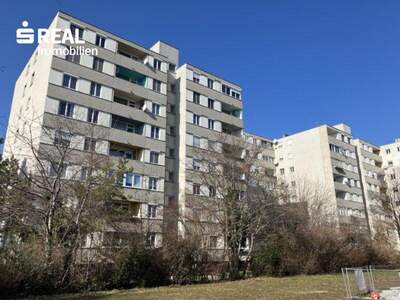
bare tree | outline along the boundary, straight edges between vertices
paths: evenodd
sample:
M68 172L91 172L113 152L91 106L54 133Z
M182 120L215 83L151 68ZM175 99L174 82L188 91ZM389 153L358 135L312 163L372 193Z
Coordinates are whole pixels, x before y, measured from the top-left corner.
M240 270L245 270L250 260L257 235L270 225L273 219L278 217L274 212L277 202L274 192L271 188L273 181L257 158L262 149L257 146L251 146L241 139L237 138L233 139L218 135L217 140L221 142L213 151L197 150L194 155L200 166L193 173L193 184L198 186L200 195L187 195L187 209L185 217L188 222L187 226L195 226L203 236L210 236L221 235L223 242L216 247L223 252L222 258L226 259L228 263L228 271L231 279L236 279L244 275Z

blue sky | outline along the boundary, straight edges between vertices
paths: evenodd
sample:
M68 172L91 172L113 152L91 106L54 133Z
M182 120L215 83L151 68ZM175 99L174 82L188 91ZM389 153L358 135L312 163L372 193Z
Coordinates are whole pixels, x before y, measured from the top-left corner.
M33 50L32 45L17 45L15 41L15 31L26 18L33 28L47 27L58 10L62 10L86 21L147 47L159 40L167 41L180 49L181 63L188 62L241 85L244 91L244 119L246 129L251 132L273 138L279 137L285 133L292 133L323 124L347 123L352 126L354 134L377 144L389 143L396 137L400 137L399 117L400 113L400 1L353 0L317 1L310 0L242 1L155 1L79 1L75 0L41 1L15 1L1 1L0 8L0 136L4 135L15 81Z

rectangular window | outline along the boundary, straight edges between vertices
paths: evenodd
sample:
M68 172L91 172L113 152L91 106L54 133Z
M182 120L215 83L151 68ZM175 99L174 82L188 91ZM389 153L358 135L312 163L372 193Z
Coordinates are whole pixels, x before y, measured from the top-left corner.
M170 134L171 136L175 136L175 127L173 126L168 127L170 128Z
M104 71L103 70L103 68L104 60L100 58L96 57L94 57L93 60L93 67L92 65L93 70L100 72Z
M216 236L210 236L209 241L209 248L212 249L216 249L218 244L218 237Z
M209 196L211 197L215 197L216 195L216 190L214 186L209 186Z
M199 160L195 159L193 159L193 170L200 171L201 167L201 162Z
M156 70L161 70L161 61L157 59L154 59L153 64L153 68L158 69Z
M161 92L161 81L154 79L153 80L153 90L157 92Z
M58 111L58 115L62 115L63 116L72 118L73 117L74 109L74 105L75 104L64 101L60 101L59 104Z
M283 175L285 174L285 170L283 169L284 168L280 169L280 174Z
M208 88L212 88L211 89L213 88L213 83L215 82L211 79L209 79L208 78L207 83Z
M102 88L101 84L93 82L91 82L90 91L90 95L93 96L100 97L101 93L101 88Z
M193 114L193 124L198 125L200 124L200 116L195 114Z
M149 218L156 218L157 212L157 206L155 205L149 205L151 204L148 205L147 216Z
M193 137L193 146L196 147L200 147L200 141L201 141L200 137L194 136Z
M100 47L103 47L104 49L105 43L105 39L106 41L105 37L101 36L97 34L96 37L95 44Z
M70 29L72 33L72 34L76 39L76 36L78 36L80 40L81 39L83 38L83 28L78 26L79 25L71 24L70 27Z
M200 195L200 185L198 184L193 184L193 194L196 195Z
M151 126L151 138L155 139L159 139L160 135L160 128L153 126Z
M159 153L154 151L150 151L150 163L157 164L159 163Z
M70 133L58 130L55 133L54 141L54 145L59 145L59 146L68 148L70 145L71 138L71 134Z
M68 88L76 90L77 78L67 74L64 74L63 77L63 87L64 87Z
M200 75L196 73L193 73L193 82L198 83L200 82Z
M98 120L99 111L91 108L89 108L88 111L87 118L87 122L93 123L97 124Z
M200 104L200 94L196 92L193 92L193 102L196 104Z
M77 50L74 48L69 47L69 49L68 53L65 58L68 61L79 64L80 62L80 56L81 55L77 54ZM73 53L75 54L70 54Z
M127 187L130 187L141 188L142 178L142 176L138 174L132 173L127 173L126 175L125 173L123 185Z
M214 120L209 119L208 122L208 128L212 130L214 130L214 122L215 124Z
M290 172L294 173L293 172L295 171L294 167L290 167Z
M90 177L92 173L92 169L88 167L81 167L80 177L80 181L81 179L82 181L86 180Z
M214 103L215 101L214 100L209 98L208 101L208 108L213 109L214 109Z
M152 113L155 115L160 115L160 105L155 103L152 103Z
M231 96L237 99L240 99L240 94L237 92L232 91Z
M169 156L170 158L174 158L175 156L175 152L173 148L170 148L169 151Z
M149 190L157 190L157 185L158 179L154 177L149 177Z
M57 176L60 178L64 178L66 177L67 165L65 164L60 164L54 163L56 164L51 163L49 171L49 176L53 177Z
M228 86L224 84L222 84L222 91L224 94L231 95L231 88Z
M84 150L87 151L94 152L96 148L96 139L91 138L89 137L85 137L84 144Z
M147 247L154 248L155 248L156 244L156 234L154 233L149 233L147 237Z

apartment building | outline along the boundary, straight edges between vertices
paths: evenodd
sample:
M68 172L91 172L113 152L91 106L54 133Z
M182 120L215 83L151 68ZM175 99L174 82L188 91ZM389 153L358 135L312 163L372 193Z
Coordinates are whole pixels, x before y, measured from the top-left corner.
M382 159L382 165L385 171L386 180L388 183L388 185L393 184L393 182L399 182L400 178L400 139L395 139L394 143L383 145L380 148L381 155Z
M89 151L110 157L116 161L122 157L128 160L128 166L134 172L125 174L122 184L126 193L130 200L125 206L133 220L147 222L151 246L158 246L162 244L163 212L165 204L166 188L171 189L166 182L170 181L168 167L171 163L167 145L171 141L167 129L171 121L167 118L169 77L176 69L178 51L172 47L160 42L154 45L152 49L148 49L59 11L50 25L50 29L58 28L63 32L67 29L78 32L84 47L97 49L97 56L87 55L63 55L63 52L57 52L53 55L39 55L40 48L71 48L76 46L69 44L40 44L26 65L16 82L4 151L4 157L14 156L24 162L26 166L31 167L32 160L31 153L20 144L15 136L32 134L35 149L50 148L59 142L66 143L82 156ZM65 166L65 178L80 168L83 176L86 170L84 165L78 165L72 161ZM74 127L74 132L68 132L68 128L62 128L66 121ZM105 239L114 232L105 232L98 239ZM170 57L160 53L165 51ZM27 126L35 128L27 130Z
M196 158L197 150L222 153L224 148L238 139L242 139L243 129L242 106L242 88L236 84L189 64L179 65L179 50L161 40L148 49L62 12L58 12L48 29L60 29L64 34L67 29L77 33L84 42L81 46L96 50L96 55L74 55L61 51L49 51L55 49L71 49L77 47L67 40L62 44L48 42L39 45L21 73L16 83L4 149L4 157L13 156L22 161L26 167L33 168L32 153L17 140L16 135L33 136L35 149L48 149L61 142L68 145L81 156L91 152L110 157L116 162L122 157L128 161L128 165L133 171L125 175L122 184L129 200L126 207L133 219L147 224L150 244L156 247L162 245L166 207L177 207L177 211L170 210L168 232L184 235L183 224L188 206L188 197L208 197L214 193L212 187L201 185L195 173L204 172L207 163ZM65 165L65 179L72 173L81 172L83 178L88 169L80 162L72 161ZM222 248L218 236L206 237L211 248ZM95 237L100 241L118 233L104 232ZM40 48L45 48L52 54L41 55ZM73 133L65 125L74 127Z

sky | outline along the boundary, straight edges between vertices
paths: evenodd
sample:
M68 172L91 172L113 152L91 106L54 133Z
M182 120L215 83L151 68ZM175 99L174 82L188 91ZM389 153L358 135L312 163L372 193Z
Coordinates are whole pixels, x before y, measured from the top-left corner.
M239 84L243 89L245 131L272 138L276 138L324 124L348 123L352 128L354 135L378 145L391 142L400 135L400 1L353 0L317 1L312 0L226 1L188 1L161 0L143 1L60 0L23 1L15 0L0 2L0 137L5 134L15 81L34 49L34 45L18 45L15 40L15 30L20 27L23 20L28 20L30 27L36 28L48 26L59 9L83 20L146 47L151 47L157 40L164 40L180 49L180 64L188 62L223 78Z

